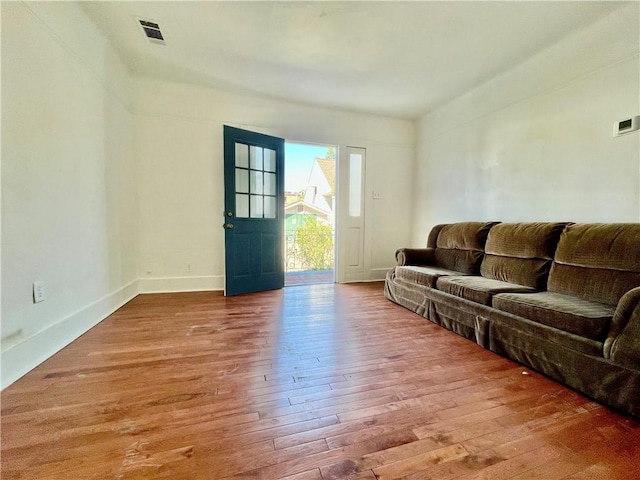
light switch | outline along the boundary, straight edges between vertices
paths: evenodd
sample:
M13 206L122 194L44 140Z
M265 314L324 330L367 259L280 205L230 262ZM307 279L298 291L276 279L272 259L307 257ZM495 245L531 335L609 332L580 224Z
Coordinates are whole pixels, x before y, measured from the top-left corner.
M44 283L45 282L39 281L33 283L33 303L37 303L41 302L45 300L45 296Z

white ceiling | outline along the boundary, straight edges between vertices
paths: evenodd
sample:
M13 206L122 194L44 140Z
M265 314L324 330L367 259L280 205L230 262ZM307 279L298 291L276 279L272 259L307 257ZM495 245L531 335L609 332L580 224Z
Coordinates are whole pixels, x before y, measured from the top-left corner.
M210 1L176 2L169 1L117 2L81 2L87 14L109 38L132 74L266 95L293 101L405 118L415 118L448 101L555 43L572 31L592 23L622 6L624 2L592 1L531 2L527 1L495 2L430 1L414 2L332 2ZM159 24L167 45L152 44L144 38L134 17L152 20Z

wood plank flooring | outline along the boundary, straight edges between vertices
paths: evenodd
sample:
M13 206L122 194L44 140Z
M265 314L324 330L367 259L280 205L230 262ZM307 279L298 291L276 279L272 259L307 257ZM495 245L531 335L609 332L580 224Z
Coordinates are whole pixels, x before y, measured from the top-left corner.
M381 283L305 286L226 299L218 292L141 295L56 355L2 392L2 479L174 479L187 480L248 479L326 480L345 479L454 479L567 480L640 478L640 425L547 378L500 357L384 299Z

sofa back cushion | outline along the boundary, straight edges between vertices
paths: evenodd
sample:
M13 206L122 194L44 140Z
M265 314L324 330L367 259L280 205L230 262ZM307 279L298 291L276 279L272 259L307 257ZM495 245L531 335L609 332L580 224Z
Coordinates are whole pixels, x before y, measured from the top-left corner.
M549 276L548 290L560 293L577 296L592 301L615 306L621 297L628 291L640 285L640 224L636 223L626 224L575 224L567 226L561 235Z
M481 265L481 273L483 277L509 282L541 290L546 290L548 276L560 235L567 223L502 223L494 226L490 231L485 247L485 255Z
M438 232L435 242L435 260L437 266L467 274L478 274L480 264L483 258L485 242L490 229L497 222L462 222L453 224L439 225L434 227ZM430 234L430 243L434 240Z

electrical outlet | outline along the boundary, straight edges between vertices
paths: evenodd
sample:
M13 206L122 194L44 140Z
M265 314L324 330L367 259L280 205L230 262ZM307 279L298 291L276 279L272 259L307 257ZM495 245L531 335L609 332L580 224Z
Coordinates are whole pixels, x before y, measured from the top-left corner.
M44 282L40 281L33 283L33 303L37 303L41 302L45 300L45 297Z
M381 197L381 195L379 191L375 191L375 189L372 193L372 198L375 200L379 200Z

